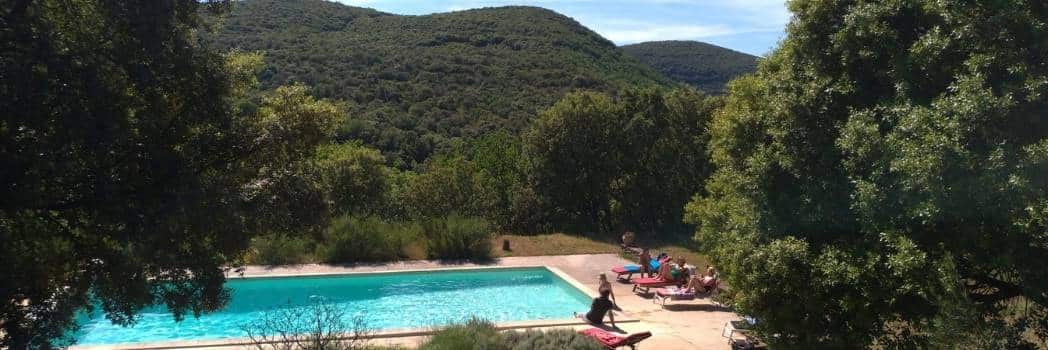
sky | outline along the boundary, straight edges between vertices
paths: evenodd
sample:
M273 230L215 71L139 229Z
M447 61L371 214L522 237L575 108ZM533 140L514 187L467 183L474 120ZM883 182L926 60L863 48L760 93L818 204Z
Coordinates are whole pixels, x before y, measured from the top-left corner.
M421 15L484 7L516 5L538 6L550 9L570 17L619 45L648 41L669 40L697 40L760 56L767 54L784 35L785 26L790 16L784 0L549 0L335 0L348 5L373 8L383 12L407 15Z

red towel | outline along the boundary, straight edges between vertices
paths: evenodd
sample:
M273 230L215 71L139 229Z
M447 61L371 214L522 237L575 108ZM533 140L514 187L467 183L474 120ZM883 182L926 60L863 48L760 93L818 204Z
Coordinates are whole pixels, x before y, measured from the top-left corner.
M590 337L609 348L614 348L632 345L637 343L652 336L651 332L642 332L629 335L624 337L598 328L592 328L584 330L578 332L589 337Z
M592 338L605 345L610 346L618 346L625 337L622 337L606 331L596 328L591 328L580 332L583 334Z

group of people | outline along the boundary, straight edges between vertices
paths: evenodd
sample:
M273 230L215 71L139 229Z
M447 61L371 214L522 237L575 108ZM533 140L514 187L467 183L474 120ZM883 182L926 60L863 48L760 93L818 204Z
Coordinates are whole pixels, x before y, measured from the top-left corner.
M704 274L695 274L696 266L688 265L684 256L660 264L658 270L653 272L650 267L652 258L648 249L644 248L639 255L640 272L642 277L655 277L668 281L682 281L683 289L687 291L709 293L717 284L717 271L712 265L706 265ZM592 324L602 324L605 316L609 318L612 327L615 327L613 309L618 309L617 302L611 285L605 273L600 273L598 277L598 288L599 296L594 299L588 312L577 316Z
M707 264L704 274L695 274L695 266L689 265L684 257L679 257L667 263L660 263L658 271L652 272L650 267L652 258L648 249L646 248L640 252L638 263L640 267L640 272L642 277L654 277L668 281L684 281L685 290L697 291L701 289L707 292L715 285L717 278L717 273L714 267Z

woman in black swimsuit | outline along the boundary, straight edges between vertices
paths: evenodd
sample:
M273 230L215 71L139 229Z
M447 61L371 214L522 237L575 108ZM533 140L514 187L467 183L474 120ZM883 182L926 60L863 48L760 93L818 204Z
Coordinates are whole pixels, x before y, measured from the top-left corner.
M602 289L604 290L600 290L600 296L594 299L591 305L591 309L584 315L580 315L576 314L576 316L582 318L588 322L594 324L603 324L603 319L606 314L609 317L611 326L615 328L614 314L610 311L613 309L614 305L609 298L610 290Z

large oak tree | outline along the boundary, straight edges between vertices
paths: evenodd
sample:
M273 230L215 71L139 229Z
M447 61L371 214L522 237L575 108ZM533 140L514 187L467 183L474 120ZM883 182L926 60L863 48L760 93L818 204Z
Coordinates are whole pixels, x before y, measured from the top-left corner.
M781 46L760 63L759 72L731 83L727 105L712 122L711 156L718 169L706 185L708 193L689 204L690 219L701 225L696 237L731 282L738 311L754 315L767 339L782 346L851 348L875 344L890 347L1021 347L1048 340L1048 178L1048 5L1042 1L894 1L794 1L788 2L793 16Z
M301 86L282 88L250 103L248 92L261 60L253 55L224 55L201 48L196 34L205 28L200 15L205 9L222 12L229 1L165 0L111 1L79 0L0 1L0 243L0 347L16 349L53 347L75 327L74 313L96 307L117 324L132 324L138 311L151 304L164 304L178 317L220 309L226 300L223 267L234 263L252 235L271 231L308 230L327 217L317 181L297 159L312 155L314 146L333 133L333 121L344 113L339 106L310 98Z

